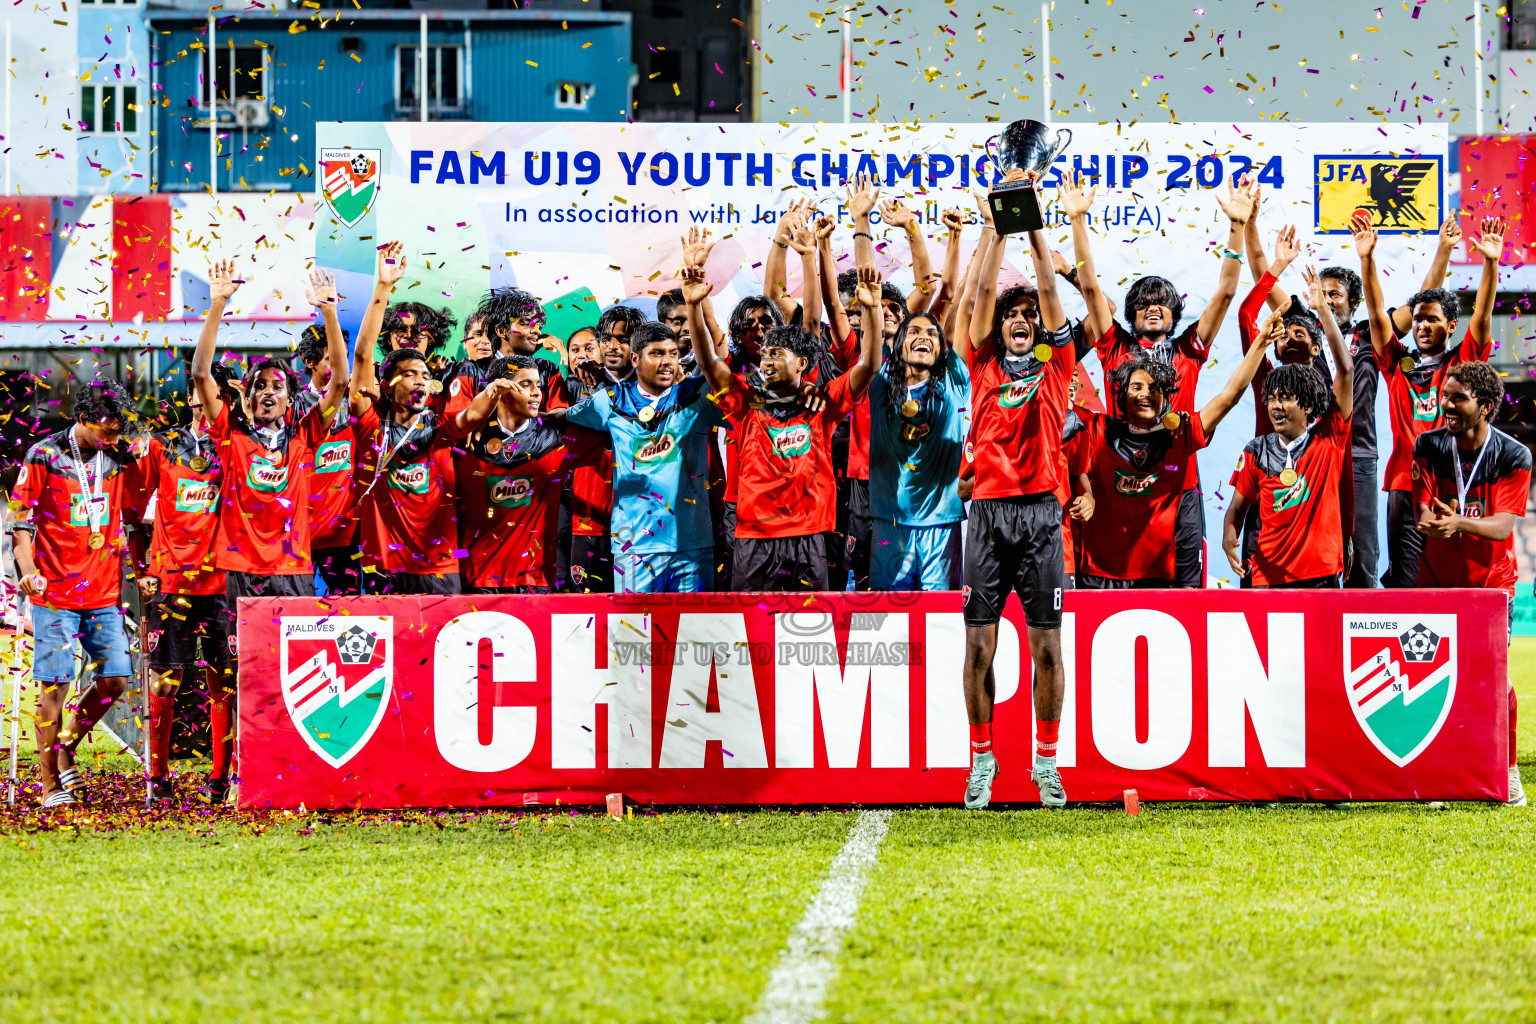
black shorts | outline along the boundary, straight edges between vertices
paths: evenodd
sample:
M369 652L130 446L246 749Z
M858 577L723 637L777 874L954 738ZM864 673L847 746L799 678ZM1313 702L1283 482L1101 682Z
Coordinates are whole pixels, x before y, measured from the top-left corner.
M371 573L370 593L382 595L456 595L462 593L460 574L455 572L437 574L400 571Z
M1321 577L1293 581L1285 583L1264 585L1255 584L1254 589L1341 589L1341 579L1339 573Z
M160 593L144 603L144 648L149 668L157 673L190 670L203 663L221 674L232 670L227 629L229 619L225 594L191 595ZM203 642L200 658L197 646L199 639Z
M1062 595L1065 588L1064 555L1061 536L1062 508L1052 493L1001 499L978 499L971 502L965 560L963 597L965 622L969 626L989 626L999 621L1010 589L1019 595L1028 625L1038 629L1059 629L1062 619Z
M510 586L474 587L470 589L469 593L478 594L493 594L535 596L554 594L556 589L550 586L534 585L524 585L522 586Z
M828 585L827 543L825 533L793 537L765 539L737 537L735 541L731 590L741 592L782 592L827 591Z
M1076 585L1079 590L1117 590L1164 589L1173 587L1173 582L1169 579L1164 578L1128 580L1105 577L1082 572L1076 574Z
M265 576L228 570L226 574L226 631L227 647L232 658L237 656L238 599L242 597L273 597L314 596L314 572L298 574Z
M1174 585L1183 588L1204 588L1206 584L1206 569L1204 561L1205 521L1202 492L1196 487L1182 492L1175 523L1175 562Z
M596 535L573 533L571 537L569 567L569 590L574 593L612 593L614 572L611 554L611 538L607 533Z
M312 549L312 560L318 573L326 588L327 594L339 596L360 594L362 590L360 549L357 543L347 545Z
M868 479L849 479L846 539L846 561L854 576L855 590L867 591L870 586L870 571L872 546L873 520L870 515L869 484Z

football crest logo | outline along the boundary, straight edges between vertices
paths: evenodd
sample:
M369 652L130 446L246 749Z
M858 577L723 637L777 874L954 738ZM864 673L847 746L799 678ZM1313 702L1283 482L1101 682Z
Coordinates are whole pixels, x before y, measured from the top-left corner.
M381 151L376 149L328 149L321 149L322 195L338 219L347 227L355 226L370 210L378 193Z
M1407 765L1431 743L1448 717L1456 692L1457 624L1455 614L1376 619L1344 616L1345 684L1351 707L1364 732L1381 753L1399 767Z
M280 654L284 702L297 731L313 752L332 767L341 767L365 746L383 719L392 690L392 618L387 616L331 616L320 617L284 616L280 625Z

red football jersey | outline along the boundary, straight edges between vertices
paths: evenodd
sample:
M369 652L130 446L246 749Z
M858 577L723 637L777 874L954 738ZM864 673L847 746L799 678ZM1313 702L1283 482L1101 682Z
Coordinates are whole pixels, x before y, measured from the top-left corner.
M246 420L231 420L229 404L223 405L208 434L218 444L218 457L223 467L218 526L214 544L214 561L217 568L263 576L302 574L312 571L310 485L314 448L325 432L318 404L295 423L283 424L277 446L270 449Z
M847 475L848 479L869 480L871 426L869 398L867 393L855 405L848 435ZM858 332L850 330L849 334L832 354L840 370L845 372L858 362L860 354L861 341Z
M719 409L730 422L739 454L736 536L758 539L807 536L836 529L836 485L831 458L831 436L837 424L853 410L856 400L847 372L825 385L828 401L818 413L807 412L793 399L786 403L771 403L763 409L753 409L751 400L758 394L742 376L734 375L725 394L718 399Z
M74 461L69 438L73 425L36 443L27 453L11 496L11 507L18 523L30 522L35 529L33 552L37 571L48 581L44 594L30 598L34 605L73 610L92 610L118 603L125 541L121 517L125 501L138 487L136 462L126 446L98 453L81 451L82 463ZM94 523L103 539L102 547L93 549L88 545ZM81 485L77 469L85 473L90 491L100 495L93 500Z
M392 423L387 439L376 406L371 404L356 421L359 483L365 490L361 506L363 568L429 574L458 572L458 529L455 511L454 442L452 428L439 423L429 409L423 416L409 442L389 457L389 448L406 438L403 427Z
M1189 463L1210 443L1198 414L1189 417L1178 431L1159 429L1143 434L1133 433L1123 420L1090 413L1083 445L1090 450L1091 474L1096 505L1094 516L1079 526L1081 571L1098 576L1120 580L1173 579L1175 570L1175 526Z
M545 586L553 585L560 492L565 478L579 464L590 461L605 449L592 439L563 438L559 426L541 420L510 436L494 425L471 436L456 457L460 515L466 552L463 583L469 588ZM487 450L486 440L500 438L503 445L494 455Z
M1177 387L1171 403L1173 411L1194 413L1195 394L1199 373L1209 355L1209 347L1198 334L1198 319L1176 337L1160 345L1133 337L1118 321L1114 321L1108 331L1094 343L1105 377L1122 363L1138 355L1147 355L1171 364L1175 372ZM1113 392L1106 386L1104 399L1109 414L1118 417L1122 415Z
M1412 470L1414 506L1432 506L1435 497L1448 505L1459 501L1454 460L1462 460L1462 476L1468 487L1465 504L1457 507L1469 518L1482 518L1507 513L1523 517L1530 492L1532 457L1529 449L1505 433L1493 428L1481 453L1462 453L1446 429L1439 428L1420 435L1415 443ZM1499 542L1461 533L1447 539L1426 536L1416 585L1423 587L1470 587L1503 589L1513 596L1518 578L1514 533ZM1482 461L1472 468L1480 454Z
M1069 326L1040 338L1052 347L1051 358L1043 362L1028 354L1017 372L1011 374L1003 363L999 344L991 338L971 349L972 417L970 448L975 467L974 500L1057 492L1062 482L1061 448L1071 380L1076 370L1076 358Z
M1312 425L1305 440L1292 451L1292 467L1298 475L1295 483L1284 487L1278 478L1286 463L1284 446L1278 433L1255 438L1246 445L1233 481L1236 489L1259 508L1260 522L1257 550L1249 569L1254 586L1265 586L1319 578L1343 571L1343 537L1340 519L1340 490L1338 477L1350 464L1351 424L1332 406Z
M1073 484L1078 476L1088 474L1091 468L1091 453L1085 444L1086 424L1082 413L1070 409L1067 415L1060 461L1061 469L1061 481L1056 492L1056 497L1063 507L1062 532L1065 570L1069 576L1077 571L1077 528L1080 524L1065 514L1073 499ZM962 458L962 476L965 463Z
M1411 467L1415 440L1422 434L1443 425L1439 402L1440 389L1448 369L1461 362L1486 360L1492 352L1491 342L1480 344L1475 342L1469 329L1461 343L1447 350L1435 364L1405 371L1401 365L1402 359L1411 353L1402 341L1395 338L1388 342L1384 356L1378 360L1381 375L1387 386L1390 424L1394 442L1384 471L1383 490L1412 490ZM1414 342L1410 334L1407 341Z
M223 594L226 574L215 566L215 545L222 471L215 443L208 437L200 438L189 428L184 427L151 438L147 454L140 461L139 493L131 502L130 518L142 518L151 495L155 503L153 534L148 553L149 573L158 579L160 592L189 595ZM192 461L200 457L209 460L203 472L193 468Z
M359 519L354 480L355 432L348 407L344 404L338 410L330 429L315 449L311 482L311 524L313 548L339 547L349 545L357 531Z

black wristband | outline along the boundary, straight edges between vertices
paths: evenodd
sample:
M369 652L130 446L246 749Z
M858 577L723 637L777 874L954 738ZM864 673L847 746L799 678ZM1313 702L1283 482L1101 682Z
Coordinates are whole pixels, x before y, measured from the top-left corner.
M1075 284L1078 276L1078 267L1073 266L1061 276L1071 283Z
M853 234L853 238L862 237L868 238L871 242L875 241L871 233L862 231L855 231Z
M773 242L781 248L788 249L789 247L786 243L782 242L775 238Z

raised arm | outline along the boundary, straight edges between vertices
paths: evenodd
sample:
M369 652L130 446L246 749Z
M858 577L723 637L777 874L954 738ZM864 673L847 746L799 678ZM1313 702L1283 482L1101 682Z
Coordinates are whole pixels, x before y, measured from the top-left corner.
M951 305L944 322L946 335L953 340L960 338L963 331L968 329L974 307L979 268L984 261L992 240L995 234L990 219L986 219L977 245L967 263L956 301ZM958 341L960 352L965 353L964 341Z
M1035 230L1028 233L1032 260L1036 277L1037 294L1042 327L1048 331L1057 331L1067 323L1056 285L1056 277L1052 263L1052 254L1045 240L1043 231Z
M861 174L856 176L855 181L847 186L847 206L852 217L854 230L854 253L856 266L875 266L873 238L870 228L870 213L874 209L880 190L874 178ZM879 336L882 320L878 317L872 322L875 328L874 333Z
M1352 416L1354 391L1353 384L1354 361L1323 292L1321 280L1313 267L1304 268L1304 276L1308 289L1308 304L1316 312L1329 347L1334 367L1332 386L1335 403L1341 415L1346 418Z
M963 227L963 215L957 207L944 211L941 219L947 230L947 241L944 260L939 280L939 285L927 309L929 315L943 320L955 297L960 274L959 265L961 232Z
M329 362L332 369L326 391L319 404L321 418L324 425L329 427L348 392L349 377L346 366L346 342L338 319L337 306L338 297L333 273L315 269L311 273L306 295L307 300L320 311L325 330Z
M787 258L792 232L803 206L803 201L797 200L791 202L787 210L779 219L776 225L764 264L764 290L766 295L780 310L785 323L791 320L798 304L788 293L787 282Z
M1476 297L1475 306L1470 326L1470 334L1480 353L1479 358L1487 358L1492 348L1492 316L1496 295L1506 224L1502 218L1486 218L1482 220L1480 237L1472 245L1483 257L1483 271Z
M1250 269L1255 282L1260 281L1272 268L1263 248L1258 226L1262 189L1258 182L1253 182L1253 207L1244 231L1245 247ZM1266 296L1268 303L1273 310L1284 313L1289 305L1289 295L1277 285L1273 285ZM1282 275L1280 269L1273 269L1276 280ZM1290 240L1294 244L1294 230L1292 226Z
M1064 178L1058 192L1059 201L1071 224L1076 262L1075 273L1068 271L1069 280L1080 292L1088 308L1084 323L1091 340L1095 342L1110 330L1112 319L1107 299L1096 276L1087 219L1097 189L1074 170L1070 179Z
M815 226L815 234L819 269L818 278L819 288L832 332L829 342L834 348L846 339L850 331L850 322L837 289L837 276L836 263L831 250L831 236L835 228L835 221L829 216L819 216Z
M1234 189L1229 183L1229 195L1224 198L1217 194L1218 203L1229 219L1229 231L1226 254L1231 257L1223 259L1216 290L1203 312L1198 324L1197 333L1202 342L1209 345L1214 341L1231 301L1235 296L1240 273L1247 221L1251 216L1253 208L1252 186L1245 181Z
M688 233L682 237L683 265L703 267L703 261L707 258L713 244L708 242L708 234L706 229L696 226L690 228ZM724 331L720 327L714 315L712 303L707 298L701 305L703 318L716 352L723 359L729 359L729 349Z
M476 395L472 401L455 415L455 427L459 436L466 437L483 427L490 419L495 412L500 395L512 390L515 386L515 381L502 377L492 381Z
M1283 330L1283 320L1280 313L1272 313L1221 392L1207 403L1199 412L1203 431L1208 437L1240 399L1251 383L1270 346L1277 340Z
M218 386L212 374L212 368L216 354L218 328L226 306L242 282L235 278L235 260L220 260L209 267L210 298L209 306L193 357L191 369L192 382L203 405L205 414L210 422L218 418L223 406Z
M902 228L905 232L911 253L914 287L907 297L907 311L914 313L927 309L934 295L935 283L933 279L931 257L918 215L897 200L888 200L880 204L880 213L883 221L890 226Z
M731 374L729 365L709 342L704 327L701 306L712 290L702 265L683 267L681 289L688 313L691 340L697 365L713 391L722 391L730 384ZM705 243L705 260L712 245Z
M1355 213L1349 223L1354 245L1360 260L1360 271L1369 318L1372 347L1378 361L1388 359L1388 346L1395 336L1392 323L1385 308L1374 259L1374 247L1377 236L1368 213Z
M369 304L362 318L354 349L352 372L348 385L351 412L355 415L361 415L371 401L378 397L379 390L374 367L375 350L386 310L395 285L404 275L406 264L403 244L397 241L391 241L379 249L376 259L376 280Z
M814 228L807 213L801 216L791 230L791 246L801 258L802 272L802 328L819 337L822 329L822 293L818 281L818 250Z
M863 396L876 372L878 356L883 337L881 329L865 329L861 331L859 360L849 371L849 386L856 399ZM881 277L876 267L871 263L860 263L857 270L858 278L856 297L862 308L863 324L881 324Z

